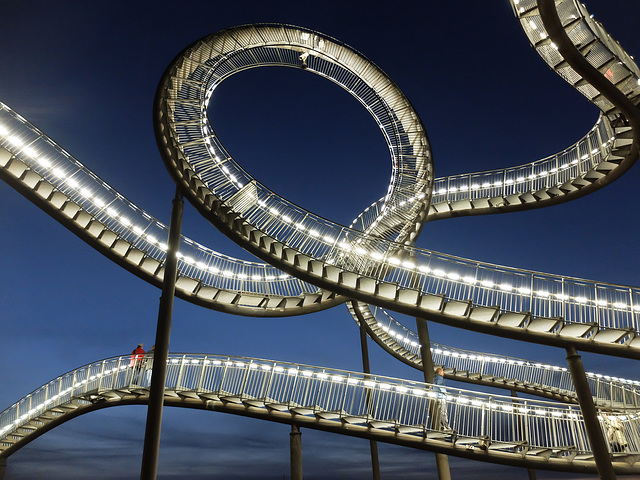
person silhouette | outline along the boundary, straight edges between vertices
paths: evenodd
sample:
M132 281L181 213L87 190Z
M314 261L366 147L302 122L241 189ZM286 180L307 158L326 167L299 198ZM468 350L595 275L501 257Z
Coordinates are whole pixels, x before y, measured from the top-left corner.
M449 431L453 431L448 420L446 396L446 389L444 386L444 371L442 367L436 368L433 384L434 384L433 390L436 392L436 399L437 407L435 424L440 430Z
M143 360L145 352L143 348L143 343L139 343L137 347L132 351L131 356L130 364L129 366L132 370L132 384L138 384L139 379L143 365Z

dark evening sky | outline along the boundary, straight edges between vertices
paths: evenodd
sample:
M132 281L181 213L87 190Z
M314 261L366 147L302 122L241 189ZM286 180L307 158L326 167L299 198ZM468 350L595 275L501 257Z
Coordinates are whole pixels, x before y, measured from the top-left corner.
M164 70L178 52L199 38L231 26L255 22L278 22L308 27L346 42L380 66L403 90L421 117L433 147L436 177L532 162L570 146L592 127L598 110L554 74L530 47L506 1L423 2L271 2L125 1L101 2L0 1L0 100L24 116L110 185L153 216L168 224L174 187L155 146L151 115L154 92ZM100 359L127 353L139 342L153 344L160 291L113 264L2 182L0 225L0 411L59 374ZM263 68L242 73L220 87L210 105L214 127L236 160L263 184L305 208L347 226L358 213L385 193L390 171L389 153L374 121L354 99L333 84L298 70ZM640 171L637 166L624 177L595 194L568 204L530 212L439 221L426 225L417 245L421 247L502 265L638 286L638 219L636 194ZM240 355L360 371L359 331L344 306L297 318L263 319L240 317L207 310L176 300L170 351ZM167 409L164 418L159 479L279 479L289 475L289 427L211 412ZM117 407L79 417L37 439L9 459L6 480L138 478L146 411L145 407ZM305 430L302 437L305 478L370 479L368 442ZM431 339L447 345L564 365L565 351L432 325ZM640 55L640 39L637 33L640 5L636 0L594 0L585 5L631 55ZM437 478L432 454L381 445L382 478ZM252 259L186 207L183 234L218 251ZM454 479L527 476L524 470L450 458ZM587 370L637 379L637 363L598 355L583 355ZM370 345L374 373L419 380L422 376ZM538 478L584 478L540 472Z

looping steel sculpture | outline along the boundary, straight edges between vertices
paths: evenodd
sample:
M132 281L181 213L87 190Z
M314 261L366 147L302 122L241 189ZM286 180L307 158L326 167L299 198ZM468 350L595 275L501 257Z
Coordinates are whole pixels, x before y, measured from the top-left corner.
M425 222L459 216L503 213L550 206L582 197L620 177L638 159L640 144L640 69L578 1L564 0L558 8L546 0L512 0L513 10L531 43L548 65L602 111L597 123L585 136L563 151L536 161L489 171L434 178L430 144L418 114L396 84L370 60L339 41L309 29L279 24L246 25L228 29L197 41L176 57L162 78L155 97L154 124L158 146L167 169L190 203L224 234L266 263L240 261L182 236L175 295L196 304L234 314L257 316L301 315L347 302L351 314L384 349L408 365L423 368L417 336L392 317L391 311L489 334L566 348L640 359L640 289L487 264L413 247ZM209 117L209 102L221 82L242 71L263 66L291 67L324 77L348 91L371 114L389 148L392 168L388 190L347 227L320 217L284 199L249 175L225 148ZM166 227L119 194L8 106L0 103L0 177L103 254L146 281L161 287L167 258ZM501 401L500 411L525 427L530 420L555 429L555 415L576 438L573 448L562 439L536 439L521 425L513 437L504 436L492 454L474 452L475 446L491 444L486 432L468 427L466 444L435 432L425 417L413 424L374 417L368 410L340 411L335 418L346 424L362 420L369 425L357 435L494 462L571 471L596 471L582 420L573 405L556 409L546 406L514 408ZM148 402L148 389L132 385L120 372L121 359L111 359L105 374L105 361L72 372L87 377L53 399L40 389L0 414L0 459L67 418L107 405ZM567 369L432 345L435 354L465 359L464 366L449 368L448 376L493 386L501 382L511 389L576 403L576 392L567 385ZM314 415L328 421L335 412L329 403L312 409L296 403L296 390L269 406L266 393L240 388L232 394L243 407L233 406L228 387L214 382L207 390L196 381L186 390L172 384L173 404L195 405L236 413L246 407L258 417L293 422L294 415ZM196 363L203 372L235 369L235 375L258 375L249 367L266 369L278 381L308 374L323 388L349 380L363 392L395 389L401 400L424 406L425 389L384 380L372 384L352 373L303 370L302 365L266 366L254 359L229 359L189 358L176 359L177 376ZM640 452L637 382L609 377L604 396L599 383L594 394L600 408L624 413L633 452ZM494 400L479 400L462 391L455 402L484 413ZM71 405L80 410L49 423L52 411ZM630 455L615 470L624 474L637 471ZM499 365L513 365L513 385L509 384ZM22 413L35 397L43 398L41 406ZM535 381L541 370L550 371L547 383ZM341 432L342 424L327 423L324 429Z
M527 165L448 179L449 188L437 192L445 197L432 205L434 181L429 143L418 116L396 85L372 63L347 46L314 31L283 25L250 25L227 30L205 38L184 50L167 70L159 86L155 103L155 132L160 151L168 169L191 203L216 227L247 250L290 275L329 292L408 315L493 334L546 344L640 358L638 331L638 290L483 264L411 247L428 218L493 213L543 207L571 200L602 187L622 174L637 159L637 108L623 92L610 99L603 86L602 93L589 82L590 77L578 77L569 58L558 61L557 48L544 31L543 21L535 12L519 13L525 30L545 60L604 112L593 130L573 147L555 156ZM387 194L374 205L373 212L356 218L357 229L344 227L314 215L280 197L246 173L222 144L208 118L208 103L218 84L234 74L257 66L280 66L298 68L323 76L346 89L372 114L389 146L392 158L392 174ZM605 62L612 82L624 82L629 97L637 96L638 68L627 54L614 67ZM579 7L580 31L599 26ZM612 40L594 35L589 44L600 41L605 49ZM484 184L475 183L474 178L484 178ZM368 311L363 302L359 310ZM583 68L577 59L575 68Z

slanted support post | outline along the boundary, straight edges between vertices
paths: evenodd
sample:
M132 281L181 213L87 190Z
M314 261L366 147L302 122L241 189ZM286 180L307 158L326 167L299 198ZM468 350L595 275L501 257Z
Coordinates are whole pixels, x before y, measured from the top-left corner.
M416 318L417 331L419 340L423 369L423 375L426 383L433 383L435 370L430 346L431 344L428 330L427 321L423 319ZM439 480L451 480L451 474L447 455L440 453L435 453L436 463ZM431 413L433 420L435 411L432 408Z
M586 432L590 442L599 476L602 480L615 480L616 477L602 429L598 420L598 414L588 382L581 358L575 347L566 347L568 365L575 388L585 424Z
M290 435L290 456L291 480L303 480L302 458L301 437L300 428L296 425L292 425Z
M527 468L528 476L528 480L536 480L536 475L535 470L531 468ZM514 405L519 403L517 393L515 389L511 387L510 392L511 396L514 400L513 401ZM526 431L525 430L525 422L523 417L519 415L518 420L519 427L522 432ZM524 440L528 440L528 438L524 438Z
M366 374L370 374L370 366L367 341L367 335L364 324L364 319L361 315L357 314L359 322L361 347L363 367L363 372ZM370 440L370 452L372 467L373 480L380 480L380 469L377 442L374 440ZM358 307L357 302L353 301L352 304L353 309L357 312ZM367 391L367 403L369 409L370 407L370 395Z
M177 275L177 253L179 249L184 202L181 190L177 187L175 197L172 204L172 208L162 293L160 301L156 334L155 347L146 424L140 480L155 480L157 475L157 469L159 453L167 364L174 298Z

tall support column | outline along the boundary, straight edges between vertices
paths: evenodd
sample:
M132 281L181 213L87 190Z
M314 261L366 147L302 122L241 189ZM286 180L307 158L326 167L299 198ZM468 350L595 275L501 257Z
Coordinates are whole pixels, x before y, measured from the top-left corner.
M7 461L7 457L0 457L0 480L3 480L5 474Z
M363 323L365 319L359 316L361 349L362 354L363 370L364 374L370 374L370 365L368 352L367 337L366 331ZM372 467L373 480L380 480L380 469L377 442L374 440L370 440L370 450ZM356 301L352 303L354 309L358 309ZM369 396L367 393L367 405L369 405Z
M296 425L292 425L290 435L290 458L291 480L303 480L302 458L301 437L300 428Z
M417 331L420 344L420 348L423 368L423 375L426 383L433 383L434 377L434 365L431 352L428 328L426 320L416 318ZM435 454L439 480L451 480L451 474L447 455L440 453ZM431 414L433 419L436 412L432 409Z
M606 480L614 480L616 477L602 429L598 420L598 414L588 382L581 358L575 347L566 347L567 361L583 416L587 435L591 444L597 469L601 479Z
M156 480L157 470L159 451L167 364L175 288L177 276L177 253L179 249L184 202L181 190L177 187L175 197L172 204L172 208L162 293L160 301L156 334L155 347L145 433L140 480Z
M536 480L536 475L535 470L531 468L527 468L528 476L528 480ZM514 404L519 404L517 393L515 389L510 389L510 393ZM518 418L518 422L520 430L524 432L525 430L525 422L521 415ZM528 441L528 438L524 438L524 440Z

